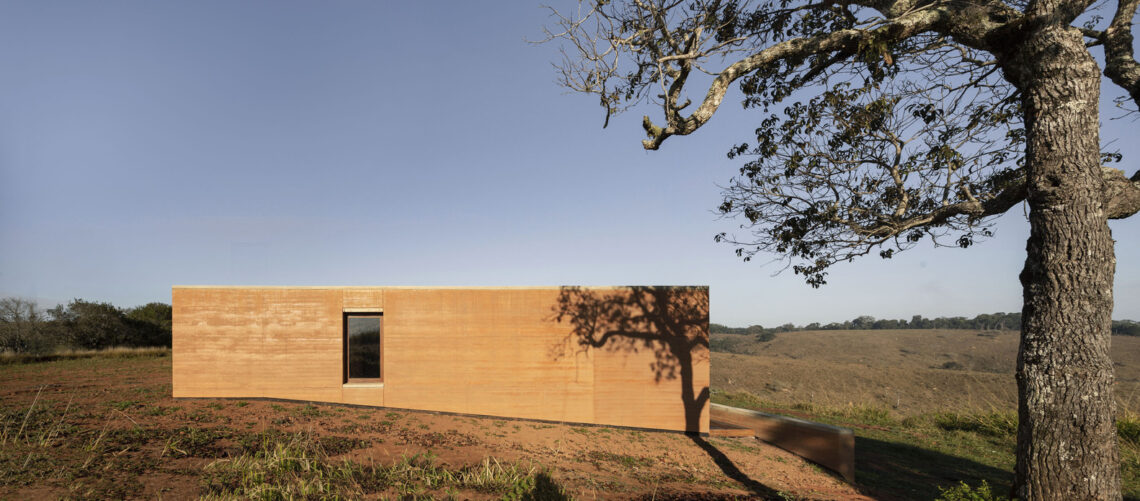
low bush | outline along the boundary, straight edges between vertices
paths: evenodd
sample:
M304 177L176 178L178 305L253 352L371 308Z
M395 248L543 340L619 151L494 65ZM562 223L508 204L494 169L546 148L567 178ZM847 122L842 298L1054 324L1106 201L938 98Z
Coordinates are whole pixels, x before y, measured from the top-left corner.
M937 501L1004 501L1008 499L1004 496L994 494L987 482L983 480L978 487L974 488L964 482L960 482L957 486L946 489L940 489L941 493Z

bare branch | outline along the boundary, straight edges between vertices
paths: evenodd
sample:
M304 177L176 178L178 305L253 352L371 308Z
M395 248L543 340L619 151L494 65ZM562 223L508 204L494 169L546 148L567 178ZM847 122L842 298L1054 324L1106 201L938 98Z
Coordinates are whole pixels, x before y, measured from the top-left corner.
M1113 19L1101 38L1105 47L1105 64L1104 73L1111 80L1129 93L1134 103L1140 105L1140 65L1135 58L1133 48L1134 39L1131 32L1132 22L1140 5L1140 0L1118 0L1118 6Z

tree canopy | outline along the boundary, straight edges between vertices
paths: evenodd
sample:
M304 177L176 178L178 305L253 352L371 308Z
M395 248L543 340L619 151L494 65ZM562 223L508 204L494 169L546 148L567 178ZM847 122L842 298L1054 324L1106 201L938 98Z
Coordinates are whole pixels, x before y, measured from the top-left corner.
M1108 219L1128 217L1140 210L1140 171L1129 176L1109 165L1122 157L1104 149L1100 139L1100 98L1102 75L1124 91L1117 104L1134 112L1140 99L1140 64L1136 61L1132 27L1140 0L735 0L583 0L573 15L556 11L546 39L560 44L564 57L558 66L561 85L597 97L607 118L642 104L657 105L660 116L643 118L644 148L656 151L669 137L691 135L713 118L733 85L741 89L743 106L758 112L753 138L730 149L729 157L745 160L737 177L726 187L720 213L741 220L741 234L718 234L746 260L759 253L774 253L815 288L825 283L829 266L876 252L885 259L924 240L967 248L990 233L992 219L1025 201L1030 228L1021 280L1024 300L1018 361L1019 424L1014 496L1026 499L1120 499L1110 339L1115 252Z
M829 266L874 252L887 259L927 238L936 244L966 247L991 234L990 221L1026 199L1025 140L1021 90L1000 61L1009 39L1023 35L1035 23L1045 23L1027 1L969 3L925 0L811 1L778 0L761 2L684 1L583 2L580 16L557 15L557 27L548 30L548 38L564 40L559 82L567 88L597 95L607 118L647 101L661 107L663 124L644 116L645 149L657 150L670 137L692 134L712 118L734 82L743 94L743 106L763 112L753 140L735 145L727 154L746 161L726 188L719 213L742 220L741 234L720 233L716 239L735 245L737 254L747 260L759 253L776 253L813 286L824 284ZM1079 29L1089 45L1102 45L1108 60L1103 72L1135 98L1140 94L1140 67L1133 56L1131 26L1137 1L1119 1L1107 26L1096 28L1107 2L1093 5ZM1120 170L1104 168L1107 217L1122 219L1140 210L1140 173L1128 180ZM687 96L693 84L707 91L697 105ZM1071 22L1090 5L1085 2L1065 14ZM1101 158L1106 164L1122 160L1119 153L1104 151Z

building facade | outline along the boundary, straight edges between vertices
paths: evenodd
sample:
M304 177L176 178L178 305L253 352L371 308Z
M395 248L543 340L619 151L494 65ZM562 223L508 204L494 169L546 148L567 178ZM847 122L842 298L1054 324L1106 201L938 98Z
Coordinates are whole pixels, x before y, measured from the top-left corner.
M707 433L709 428L708 287L279 287L177 286L173 288L173 397L273 398Z

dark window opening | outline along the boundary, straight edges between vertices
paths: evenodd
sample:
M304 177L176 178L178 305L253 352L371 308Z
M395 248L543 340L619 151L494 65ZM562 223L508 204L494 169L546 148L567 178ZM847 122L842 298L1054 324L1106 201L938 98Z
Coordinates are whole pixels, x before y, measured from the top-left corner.
M361 380L377 381L381 379L381 343L382 321L383 317L379 314L345 314L345 351L345 382Z

